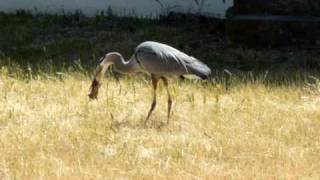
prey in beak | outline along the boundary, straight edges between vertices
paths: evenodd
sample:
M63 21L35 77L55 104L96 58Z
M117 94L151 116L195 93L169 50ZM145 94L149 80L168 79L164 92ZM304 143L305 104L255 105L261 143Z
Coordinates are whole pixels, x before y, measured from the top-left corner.
M97 99L98 94L99 90L99 89L101 85L95 78L92 82L91 86L90 87L89 93L88 95L91 100Z
M99 64L96 68L92 82L89 90L89 94L88 95L91 100L96 99L97 99L98 94L101 83L100 83L103 76L108 68L111 64L110 59L109 60L108 55L106 55L100 59L100 63Z

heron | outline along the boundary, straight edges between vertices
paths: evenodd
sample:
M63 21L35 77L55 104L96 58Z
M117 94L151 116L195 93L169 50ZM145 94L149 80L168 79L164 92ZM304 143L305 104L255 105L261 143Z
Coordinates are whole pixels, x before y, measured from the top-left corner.
M168 99L167 120L167 124L169 124L170 115L172 104L172 98L169 89L169 79L175 77L182 77L190 75L194 75L202 79L207 79L211 73L211 69L205 64L199 60L177 49L166 44L152 41L147 41L140 44L136 47L133 56L127 61L125 61L122 55L117 52L111 52L104 55L100 60L100 62L95 71L88 95L90 99L97 99L99 89L101 85L101 80L109 66L113 65L114 69L118 72L124 74L135 74L140 72L145 73L151 76L151 81L153 89L153 100L149 111L144 122L146 125L157 103L157 92L158 82L162 80L166 89Z

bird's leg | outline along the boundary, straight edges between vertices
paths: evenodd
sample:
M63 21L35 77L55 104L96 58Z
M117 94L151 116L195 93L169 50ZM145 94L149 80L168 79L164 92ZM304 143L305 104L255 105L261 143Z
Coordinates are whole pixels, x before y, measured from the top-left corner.
M172 100L169 90L168 83L168 79L164 77L162 77L162 79L166 88L168 97L168 109L167 120L167 124L169 124L170 115L172 104Z
M146 119L144 123L145 124L147 123L156 105L156 95L157 87L159 79L160 78L158 78L153 75L150 77L152 78L153 92L154 93L153 96L153 101L150 109Z

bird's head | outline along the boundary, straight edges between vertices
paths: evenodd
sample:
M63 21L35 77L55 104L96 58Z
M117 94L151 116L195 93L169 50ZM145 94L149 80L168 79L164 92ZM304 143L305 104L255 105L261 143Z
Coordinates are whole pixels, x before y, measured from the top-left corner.
M100 62L95 71L95 73L89 90L89 94L88 95L90 99L97 99L98 94L101 83L102 76L103 76L110 65L114 64L114 61L120 57L122 57L121 54L117 53L109 53L107 54L101 58L100 59L99 63Z

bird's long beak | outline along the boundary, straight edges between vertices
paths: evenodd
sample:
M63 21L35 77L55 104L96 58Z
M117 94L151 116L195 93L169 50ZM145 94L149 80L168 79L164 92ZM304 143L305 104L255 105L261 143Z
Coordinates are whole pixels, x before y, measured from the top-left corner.
M97 67L94 74L93 80L90 87L88 96L89 96L90 99L97 99L98 94L101 83L100 83L103 76L108 68L110 64L111 63L106 62L107 59L103 59L103 60Z
M100 86L101 86L101 83L95 79L92 81L92 83L90 87L89 93L88 95L91 100L96 99L97 99L98 94Z
M89 94L88 95L91 100L93 99L97 99L98 94L100 86L101 86L101 83L99 82L101 79L103 69L104 68L100 65L99 64L95 71L94 77L89 90Z

